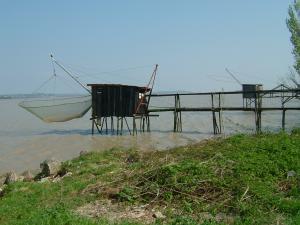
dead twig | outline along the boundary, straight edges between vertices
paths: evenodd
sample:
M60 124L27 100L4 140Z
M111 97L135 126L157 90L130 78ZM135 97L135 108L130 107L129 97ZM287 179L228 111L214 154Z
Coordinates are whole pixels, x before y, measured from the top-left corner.
M246 199L245 197L246 195L249 190L249 186L248 185L245 191L241 197L239 201L241 202Z

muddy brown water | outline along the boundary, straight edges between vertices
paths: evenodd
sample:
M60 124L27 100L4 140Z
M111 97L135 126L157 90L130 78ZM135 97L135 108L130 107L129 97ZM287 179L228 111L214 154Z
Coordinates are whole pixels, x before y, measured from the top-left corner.
M183 133L173 133L173 112L168 112L160 113L158 118L151 118L151 133L138 134L137 136L130 136L127 132L122 136L98 135L91 136L91 132L90 111L82 118L62 123L45 123L39 119L18 106L21 99L1 99L0 105L0 174L12 170L20 172L26 169L37 169L43 160L53 157L59 160L67 160L77 156L81 150L97 150L99 151L115 147L132 148L138 149L142 151L161 150L197 142L206 138L213 137L212 130L212 117L210 112L187 112L182 114L183 126ZM254 114L251 112L223 112L223 124L226 135L241 132L253 133L255 128L254 119ZM281 112L264 112L262 115L262 122L263 130L272 131L280 130L281 124ZM181 106L211 106L210 98L193 96L185 96L181 98ZM300 117L298 111L288 111L286 115L286 124L288 131L294 127L300 126ZM174 105L174 100L171 96L162 99L156 98L151 98L151 107L165 107ZM241 106L242 102L241 96L232 96L229 98L222 98L223 105L237 106ZM266 106L272 106L280 104L279 100L274 100L266 99L263 104ZM300 106L300 100L295 100L289 103L290 106ZM128 123L133 123L129 118Z

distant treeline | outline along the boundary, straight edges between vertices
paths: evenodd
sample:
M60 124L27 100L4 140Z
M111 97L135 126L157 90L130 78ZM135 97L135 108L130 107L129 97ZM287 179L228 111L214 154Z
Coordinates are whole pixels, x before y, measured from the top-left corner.
M35 93L33 94L16 94L4 95L0 95L0 99L16 99L33 98L37 98L52 97L54 96L59 97L74 96L79 94L51 94L39 93Z

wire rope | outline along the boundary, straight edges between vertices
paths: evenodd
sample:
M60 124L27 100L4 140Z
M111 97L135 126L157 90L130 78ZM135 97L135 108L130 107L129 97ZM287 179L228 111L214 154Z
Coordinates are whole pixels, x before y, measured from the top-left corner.
M36 89L32 92L34 94L38 92L36 91L38 91L42 88L56 76L53 75L44 82Z
M73 87L67 83L66 78L63 76L57 76L60 81L69 88L70 88L70 90L77 92L78 92L77 88L76 90L75 87Z
M80 75L77 77L89 77L98 79L102 80L107 83L113 83L113 82L106 79L100 78L98 77L103 75L106 76L110 76L110 78L117 76L120 77L124 78L125 77L130 78L132 81L134 76L132 75L126 75L123 73L122 75L120 72L132 71L142 69L150 67L154 65L147 65L132 67L116 69L109 71L96 72L90 73L85 72L87 71L83 71L80 69L75 69L73 68L77 66L70 66L70 64L66 66L69 69L80 72L80 73L84 75ZM135 79L133 80L140 82L141 82L141 80Z

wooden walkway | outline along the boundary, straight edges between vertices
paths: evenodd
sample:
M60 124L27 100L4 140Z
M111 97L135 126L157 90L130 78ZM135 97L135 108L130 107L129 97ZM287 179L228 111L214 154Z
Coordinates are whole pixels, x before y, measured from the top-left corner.
M164 108L158 108L149 109L148 111L149 113L158 112L172 112L176 111L187 112L195 112L200 111L204 112L213 111L255 111L255 108L234 107L220 107L222 108L217 107L213 108L209 107L193 108L195 107L183 107L179 108L171 107L168 107ZM264 108L260 108L261 111L272 111L291 110L300 110L300 107L284 107L286 108L278 107L268 107Z
M182 132L182 112L212 112L212 122L213 130L214 134L218 134L222 133L222 111L243 111L254 112L255 120L256 132L259 133L261 132L261 115L263 111L282 111L282 129L285 130L285 119L286 111L296 110L300 110L300 100L299 103L299 107L286 107L286 104L293 99L300 99L300 89L281 89L279 90L273 89L271 90L266 90L246 92L242 91L218 92L190 93L186 93L162 94L152 94L149 98L155 98L174 97L174 107L170 107L148 108L149 116L152 113L167 112L173 112L174 116L174 120L173 129L174 132ZM181 107L180 96L206 96L210 97L211 101L211 107ZM242 105L241 107L222 106L222 97L231 95L241 95ZM264 98L280 98L280 105L275 107L264 107L262 99ZM243 98L242 96L246 94L250 94L254 97L250 98Z

